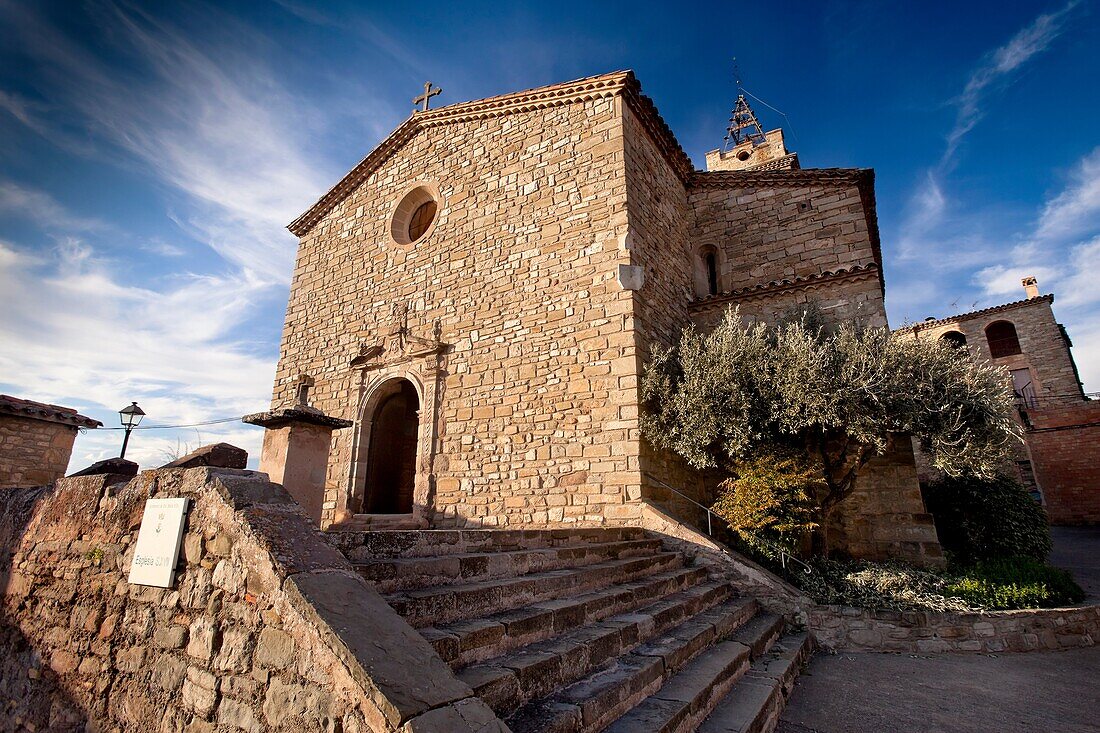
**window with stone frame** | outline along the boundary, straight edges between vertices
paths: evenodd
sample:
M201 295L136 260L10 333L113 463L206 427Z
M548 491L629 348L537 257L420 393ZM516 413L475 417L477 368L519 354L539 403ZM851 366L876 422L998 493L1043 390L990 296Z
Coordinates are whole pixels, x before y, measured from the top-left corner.
M1030 408L1035 408L1037 403L1035 387L1032 379L1031 370L1026 368L1009 370L1012 380L1015 399L1020 406Z
M720 255L717 247L710 245L705 245L697 251L694 265L696 296L701 298L718 295L724 290L723 286Z
M940 340L948 344L957 348L961 348L966 346L967 342L966 336L962 333L958 331L947 331L940 336Z
M1017 332L1014 324L1008 321L997 321L986 326L985 333L991 355L994 359L1022 353Z
M390 235L394 243L400 245L410 245L430 234L440 209L438 191L434 183L415 186L402 197L391 218L390 227Z

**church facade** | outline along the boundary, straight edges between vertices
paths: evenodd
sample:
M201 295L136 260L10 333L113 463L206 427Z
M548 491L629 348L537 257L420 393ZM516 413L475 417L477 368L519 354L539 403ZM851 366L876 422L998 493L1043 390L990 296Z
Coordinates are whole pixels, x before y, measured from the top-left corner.
M639 379L651 347L672 344L690 323L705 327L734 305L751 318L765 319L812 299L834 317L887 325L871 169L802 169L777 130L707 157L708 171L696 170L632 73L626 71L415 113L289 228L300 238L271 410L253 421L269 427L260 470L289 477L288 456L309 442L303 470L286 482L325 528L582 526L637 523L643 502L681 500L670 488L709 505L706 478L647 446L639 433ZM856 556L937 557L936 532L921 503L911 451L905 448L873 463L840 526L839 539Z

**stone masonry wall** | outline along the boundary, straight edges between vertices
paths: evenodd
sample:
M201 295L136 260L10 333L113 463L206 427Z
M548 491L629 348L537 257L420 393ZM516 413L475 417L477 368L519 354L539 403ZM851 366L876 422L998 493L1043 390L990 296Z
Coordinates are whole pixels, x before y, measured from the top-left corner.
M817 642L833 652L856 652L863 651L920 654L953 652L993 653L1061 650L1096 645L1100 640L1100 605L1075 608L1028 610L961 614L867 609L841 606L817 606L809 609L809 625Z
M737 290L772 281L817 276L824 272L877 262L865 205L857 185L849 181L821 181L814 183L772 185L756 183L739 188L733 184L696 186L690 192L695 224L691 232L692 243L696 248L710 244L720 249L720 291ZM705 183L708 177L701 175L696 179Z
M1051 308L1052 296L1044 296L955 318L947 318L924 324L918 324L904 331L919 339L938 339L948 332L960 332L966 337L968 350L974 358L1001 366L1008 370L1030 369L1036 398L1042 404L1079 401L1082 394L1070 353ZM997 321L1010 321L1015 327L1023 353L992 359L985 334L985 328Z
M632 413L635 419L640 408L637 392L642 368L654 346L670 347L678 343L682 330L689 324L688 305L692 295L691 256L688 241L692 215L684 182L675 174L632 111L628 107L624 114L625 159L631 264L644 268L645 276L644 287L634 292L632 325L641 362L630 383L635 392ZM709 495L701 475L677 456L654 448L639 438L636 419L633 426L640 453L638 458L646 497L678 510L677 515L697 524L701 519L699 510L654 480L665 483L709 506Z
M52 482L65 474L77 432L77 427L56 422L0 414L0 488L37 486Z
M763 289L758 293L736 294L725 297L719 296L694 302L691 307L692 321L702 329L713 328L724 316L728 309L736 308L747 321L774 324L789 313L794 312L812 302L819 306L830 321L854 320L875 327L886 327L887 323L880 276L876 270L859 274L798 285Z
M1055 524L1100 524L1100 401L1091 400L1068 404L1044 406L1026 411L1032 427L1025 435L1044 502L1050 521Z
M361 348L393 330L392 308L408 306L408 333L430 339L436 324L447 351L438 384L432 385L438 413L434 447L434 527L598 523L607 520L606 506L622 505L638 487L637 474L628 470L630 428L619 412L634 406L635 343L628 329L632 298L617 282L617 264L627 264L621 99L594 100L422 129L301 240L273 398L274 406L291 402L295 379L302 372L316 379L311 402L326 414L356 420L365 382L372 376L348 367ZM433 230L420 242L403 247L388 243L389 213L413 182L437 184L442 200ZM356 430L337 431L329 463L323 522L338 521L345 510Z
M830 529L829 541L832 548L856 558L876 560L900 559L919 565L941 565L944 559L932 515L927 513L921 495L911 443L905 436L897 436L893 450L873 459L860 471L854 492L837 507L836 521Z
M432 650L310 525L298 506L279 486L252 472L202 468L148 471L127 484L106 488L104 476L63 479L57 486L0 493L0 730L218 731L376 731L499 730L498 721ZM169 589L130 585L126 580L145 500L149 496L185 496L192 500L176 584Z

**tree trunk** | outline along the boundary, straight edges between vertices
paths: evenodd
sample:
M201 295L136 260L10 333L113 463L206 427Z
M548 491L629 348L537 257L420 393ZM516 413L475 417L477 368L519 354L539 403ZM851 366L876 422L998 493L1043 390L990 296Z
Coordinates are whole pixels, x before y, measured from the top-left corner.
M812 556L829 558L829 538L830 524L835 506L835 504L830 504L822 503L818 515L818 525L812 533L811 550Z

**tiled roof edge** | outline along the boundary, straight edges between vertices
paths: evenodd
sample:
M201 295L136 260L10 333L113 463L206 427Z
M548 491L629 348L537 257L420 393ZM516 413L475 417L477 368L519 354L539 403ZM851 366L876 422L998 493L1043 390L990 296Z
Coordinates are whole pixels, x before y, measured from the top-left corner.
M692 301L688 307L692 309L700 309L708 306L766 296L787 290L812 287L822 283L844 280L869 278L881 271L876 262L872 263L859 264L846 268L841 268L812 275L772 281L721 293Z
M1024 299L964 313L935 319L922 321L895 329L896 332L906 331L921 330L926 327L944 325L966 319L982 316L1013 309L1043 301L1053 305L1054 299L1054 294L1047 294L1036 297Z
M751 185L804 185L814 183L847 183L852 184L873 183L875 170L868 168L801 168L797 169L775 170L752 169L741 171L694 171L689 185L694 188L715 188Z
M18 398L8 395L0 395L0 415L6 415L59 423L76 427L95 428L103 426L100 421L79 414L75 409Z

